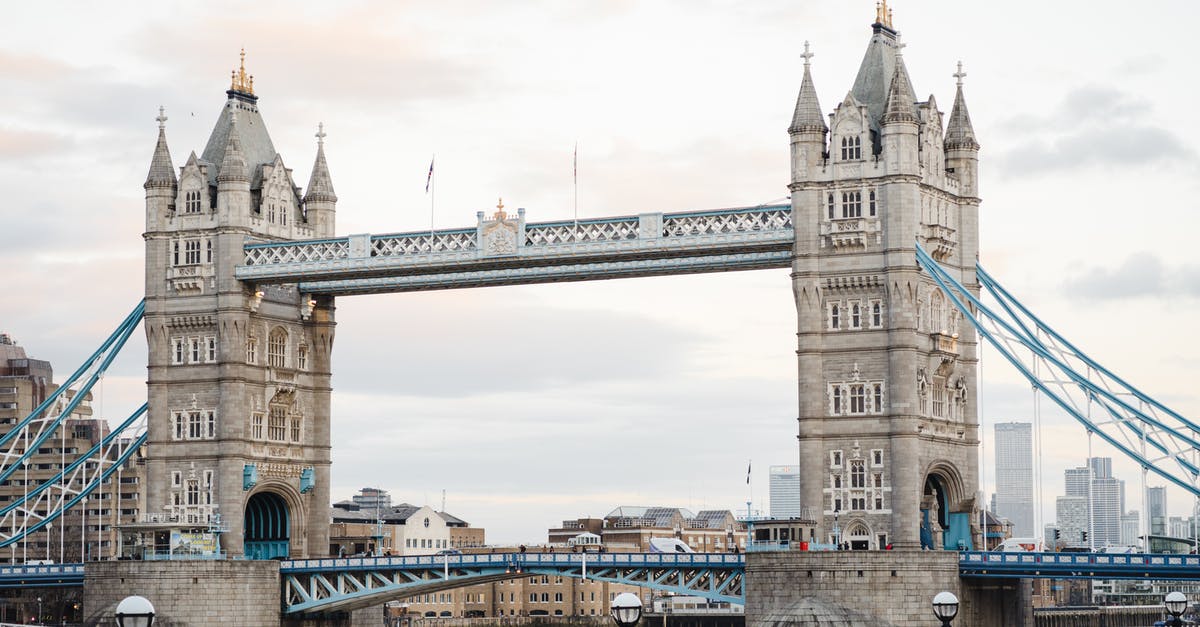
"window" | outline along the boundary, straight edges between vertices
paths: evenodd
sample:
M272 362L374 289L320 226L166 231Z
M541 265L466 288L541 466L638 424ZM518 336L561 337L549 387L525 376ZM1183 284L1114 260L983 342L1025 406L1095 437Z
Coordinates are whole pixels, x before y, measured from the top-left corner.
M837 331L840 327L840 304L835 303L830 306L830 328Z
M190 363L199 363L201 360L201 342L199 338L189 338L189 344L190 348L189 353L190 359Z
M206 433L205 437L209 439L215 439L216 435L216 415L214 411L206 411Z
M251 437L255 439L263 439L263 421L264 417L262 413L257 413L251 416Z
M862 199L862 195L861 191L842 192L842 218L856 218L861 217Z
M876 383L871 385L872 391L872 409L873 413L879 414L883 413L883 402L882 383Z
M866 501L865 497L860 496L856 496L851 499L851 510L866 510Z
M883 477L882 473L873 473L873 488L883 488Z
M834 511L838 511L842 509L842 504L843 502L841 498L838 498L834 499Z
M268 365L274 368L285 368L286 360L287 333L284 329L277 327L270 333L268 341Z
M861 137L856 136L854 137L844 137L841 141L841 157L843 161L848 160L856 160L861 159Z
M872 459L872 466L882 466L882 455L883 451L880 449L876 449L871 451Z
M205 362L216 362L216 353L217 349L216 338L211 336L205 338L206 346L206 351Z
M307 370L308 352L308 347L302 344L298 347L297 354L297 368L301 370Z
M842 489L842 476L839 474L833 474L832 477L833 488L838 489Z
M544 603L548 603L549 601L549 593L541 593L541 602Z
M947 405L946 401L947 391L945 378L939 377L934 377L932 388L932 406L933 416L939 418L947 418Z
M861 308L859 303L855 302L851 304L851 327L856 329L861 328Z
M257 339L253 337L248 337L246 345L246 361L250 364L255 364L257 361Z
M213 263L213 244L211 240L206 240L206 263Z
M874 217L877 215L877 211L876 192L873 188L868 192L869 204L869 216Z
M199 213L201 210L201 194L199 190L185 191L185 213Z
M871 308L871 326L874 328L882 328L882 308L881 301L876 300L871 302L870 306Z
M559 603L563 602L563 595L560 591L559 593L555 593L555 597L554 601Z
M836 450L831 452L831 467L842 467L842 451Z
M186 495L186 501L187 505L191 506L200 505L200 492L198 482L192 479L187 482Z
M183 417L180 412L175 412L172 417L173 427L173 439L178 440L184 439L184 432Z
M882 510L883 508L883 501L882 497L877 496L876 498L875 496L875 509L878 510Z
M940 291L935 291L931 297L930 320L932 327L931 331L935 332L943 332L945 327L945 322L943 318L944 307L943 306L943 298Z
M172 265L176 266L180 265L180 241L173 241L172 244L171 251ZM832 205L832 199L831 202Z
M172 357L172 363L176 365L183 364L184 362L184 338L173 338Z
M865 479L865 465L864 460L851 460L851 488L866 488Z
M171 476L171 486L176 488L181 487L182 483L181 478L181 471L172 471Z
M291 419L291 441L298 444L301 440L301 420L298 416Z
M201 439L203 436L203 429L201 412L197 411L192 411L188 413L188 439Z
M850 390L850 414L861 414L865 413L865 386L861 384L854 384L849 386Z
M280 442L285 441L286 435L286 408L282 406L276 405L271 407L269 411L268 430L268 440Z
M828 206L828 219L833 220L835 217L835 198L833 193L829 193L827 202Z
M195 265L200 263L200 241L197 239L189 239L184 241L184 265Z
M842 412L842 390L840 386L833 386L832 393L832 413L839 416Z

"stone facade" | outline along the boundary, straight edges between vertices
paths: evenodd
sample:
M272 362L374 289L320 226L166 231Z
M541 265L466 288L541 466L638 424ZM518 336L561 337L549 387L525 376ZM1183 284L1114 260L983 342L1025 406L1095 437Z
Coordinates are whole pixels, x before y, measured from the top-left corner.
M990 579L980 584L959 579L958 556L950 551L782 552L747 554L746 595L746 623L748 627L861 624L887 626L921 626L937 624L932 612L932 598L940 591L950 591L960 599L960 610L954 624L975 627L1007 627L1032 623L1028 581Z
M222 550L235 557L244 554L245 512L250 499L263 492L280 497L287 510L287 543L274 546L296 558L324 554L329 547L330 361L334 331L333 298L312 298L289 286L257 287L234 279L234 268L243 261L246 242L321 238L333 235L336 200L323 153L324 132L318 132L317 154L307 193L303 194L272 144L244 69L235 79L202 156L192 153L176 177L166 142L165 117L161 115L158 141L146 183L145 279L149 414L146 508L156 518L150 522L200 530L220 529Z
M217 625L257 626L278 625L281 621L279 563L275 561L238 561L124 561L90 562L85 565L84 608L85 616L84 625L113 625L115 606L127 596L138 595L147 598L156 609L155 626L178 627Z
M918 103L902 57L899 36L887 16L873 25L869 45L854 85L826 122L815 92L807 49L803 79L791 127L791 193L796 240L792 279L798 318L799 424L801 505L820 511L821 541L845 543L857 549L906 548L978 545L977 483L977 341L975 332L915 262L917 242L977 292L974 270L978 249L977 149L963 95L960 68L956 100L947 124L933 96Z

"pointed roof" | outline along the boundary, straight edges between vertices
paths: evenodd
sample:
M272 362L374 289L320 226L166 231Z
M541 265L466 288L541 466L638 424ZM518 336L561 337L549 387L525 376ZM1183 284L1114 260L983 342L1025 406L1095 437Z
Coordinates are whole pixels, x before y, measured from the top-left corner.
M963 94L962 79L966 75L962 70L962 63L958 62L958 72L954 75L957 80L957 91L945 137L945 146L946 150L955 149L965 149L978 150L980 147L976 139L975 135Z
M317 201L336 202L337 198L332 185L331 178L323 149L324 138L326 135L323 130L323 123L320 123L316 136L318 140L317 154L310 177L307 191L304 197L305 201Z
M201 159L210 164L221 164L229 141L231 127L235 116L239 125L241 148L248 170L256 182L261 165L271 163L277 154L257 106L258 97L253 94L253 78L245 73L243 52L241 71L234 71L231 89L225 91L228 97L201 155ZM219 168L209 168L210 184L215 184Z
M232 114L228 131L228 135L219 169L219 173L216 177L218 181L230 180L249 181L249 176L246 160L242 150L240 130L236 114Z
M914 104L915 100L902 57L896 54L893 74L882 119L884 125L895 122L917 122L916 110Z
M901 46L897 32L884 24L876 23L873 27L873 33L851 91L857 101L867 106L872 129L878 131L882 120L892 82L897 73L897 65L908 94L915 94L909 75L903 63L897 64L897 54Z
M159 115L156 119L159 123L159 130L157 142L150 167L144 187L173 187L177 185L177 181L174 170L165 135L165 123L167 119L164 113L164 108L160 106Z
M810 51L809 42L805 41L805 52L801 55L804 59L804 74L792 122L788 133L811 131L825 132L827 129L822 112L811 76L810 65L810 60L813 55Z

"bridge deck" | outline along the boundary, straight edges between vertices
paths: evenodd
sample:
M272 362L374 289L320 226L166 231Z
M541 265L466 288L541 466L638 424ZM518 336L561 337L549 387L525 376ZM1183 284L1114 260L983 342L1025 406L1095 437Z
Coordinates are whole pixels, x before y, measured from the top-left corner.
M235 269L236 278L258 284L295 283L303 293L347 294L458 288L789 267L795 240L790 205L768 205L754 207L678 213L652 213L608 218L526 224L523 211L512 217L500 214L486 220L481 213L476 227L383 235L360 234L341 238L287 242L247 242L244 263Z

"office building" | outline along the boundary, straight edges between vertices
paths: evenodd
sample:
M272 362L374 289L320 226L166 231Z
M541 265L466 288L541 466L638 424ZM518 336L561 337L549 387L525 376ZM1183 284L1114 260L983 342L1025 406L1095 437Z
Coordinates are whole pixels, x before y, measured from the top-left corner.
M769 466L769 497L770 517L775 518L792 518L801 516L800 487L800 475L798 466L789 465L785 466Z
M1034 535L1033 470L1032 427L1030 423L1011 422L995 424L995 469L996 475L995 514L1013 521L1013 534L1018 537L1028 537Z
M1167 516L1166 489L1165 486L1146 487L1146 505L1149 516L1151 535L1164 535Z

